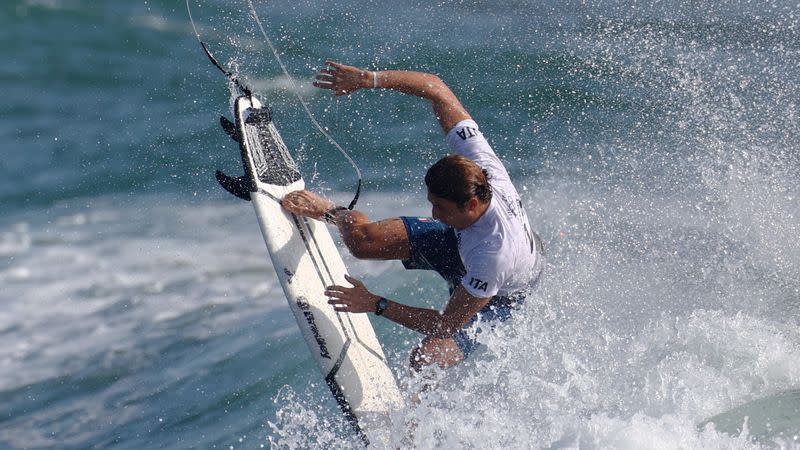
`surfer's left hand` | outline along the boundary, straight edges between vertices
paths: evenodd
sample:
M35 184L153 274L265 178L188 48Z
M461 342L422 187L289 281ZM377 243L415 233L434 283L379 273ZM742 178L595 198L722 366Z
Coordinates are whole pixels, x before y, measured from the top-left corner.
M355 67L342 64L329 60L325 63L327 67L320 70L313 85L318 88L333 90L336 96L347 95L359 89L370 86L372 73Z
M352 287L347 287L335 285L327 287L325 291L325 295L330 297L329 304L333 306L335 311L340 312L361 313L374 312L378 301L380 297L368 291L362 282L355 278L345 274L345 279L354 286Z
M321 220L327 211L334 206L333 202L324 198L319 195L309 191L303 190L288 193L284 197L281 202L282 207L288 211L301 216L309 217L314 219Z

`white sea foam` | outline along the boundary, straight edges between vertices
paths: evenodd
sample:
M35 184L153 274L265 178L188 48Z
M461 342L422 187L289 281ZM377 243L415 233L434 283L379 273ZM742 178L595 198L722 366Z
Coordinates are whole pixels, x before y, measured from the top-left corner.
M0 231L0 255L13 255L26 252L30 249L31 240L27 223L19 223L6 230Z
M33 222L0 231L4 237L3 250L15 256L0 272L4 287L0 328L7 343L0 352L6 368L0 375L0 388L8 390L60 375L112 351L133 351L140 342L142 327L171 327L169 323L189 314L198 314L209 308L237 305L220 315L203 314L208 326L183 331L203 335L214 329L220 332L250 314L263 313L282 305L268 261L261 249L248 243L249 238L261 239L256 226L239 222L244 232L236 233L219 227L220 215L240 216L238 209L223 205L210 205L198 208L188 207L138 205L131 209L117 207L111 200L98 206L83 208L81 213L57 217L48 226L46 214Z

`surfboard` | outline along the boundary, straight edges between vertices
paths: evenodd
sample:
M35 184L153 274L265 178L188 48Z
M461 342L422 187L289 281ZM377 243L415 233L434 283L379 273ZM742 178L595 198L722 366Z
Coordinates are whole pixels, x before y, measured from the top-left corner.
M395 379L387 363L386 358L367 315L335 312L324 293L325 287L334 284L349 285L344 278L346 269L337 247L324 223L289 213L282 208L279 202L289 192L304 189L305 182L273 122L271 110L251 93L236 98L233 109L235 124L222 116L221 123L224 130L230 137L239 142L245 175L233 178L217 170L217 180L227 191L240 198L251 201L274 268L298 325L330 391L347 419L367 445L381 427L385 428L389 412L402 404L402 398Z

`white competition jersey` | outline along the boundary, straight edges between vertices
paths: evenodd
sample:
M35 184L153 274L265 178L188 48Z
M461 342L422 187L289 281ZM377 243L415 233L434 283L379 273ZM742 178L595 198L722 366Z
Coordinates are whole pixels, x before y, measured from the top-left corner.
M539 274L535 272L537 260L537 253L533 235L519 195L512 183L507 171L473 120L463 120L455 125L447 134L448 143L455 153L466 157L475 162L488 173L493 195L489 208L475 223L460 232L456 230L459 252L466 271L461 283L471 295L483 298L499 295L509 295L528 289Z

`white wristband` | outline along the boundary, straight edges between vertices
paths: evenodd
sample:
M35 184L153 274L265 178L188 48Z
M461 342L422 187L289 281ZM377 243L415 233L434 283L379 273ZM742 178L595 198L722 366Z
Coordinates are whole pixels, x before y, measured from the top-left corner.
M374 71L373 74L373 88L375 89L379 88L379 83L378 79L379 73L378 71Z

